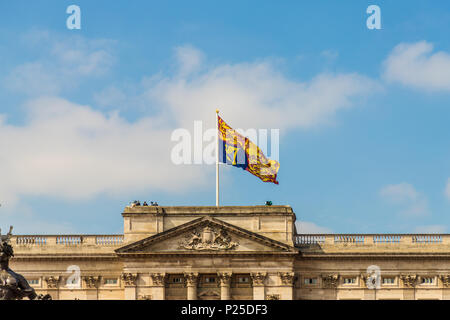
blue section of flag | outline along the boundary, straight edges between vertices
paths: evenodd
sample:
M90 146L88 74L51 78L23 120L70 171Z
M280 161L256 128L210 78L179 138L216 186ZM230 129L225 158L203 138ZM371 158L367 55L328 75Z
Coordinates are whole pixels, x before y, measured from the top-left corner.
M248 166L248 159L246 153L244 149L236 145L230 145L223 140L219 139L219 162L241 168L244 170L246 170Z

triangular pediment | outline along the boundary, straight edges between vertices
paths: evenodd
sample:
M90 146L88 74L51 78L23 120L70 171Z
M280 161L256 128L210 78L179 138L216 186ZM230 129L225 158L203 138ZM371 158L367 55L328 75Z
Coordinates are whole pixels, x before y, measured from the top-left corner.
M198 294L199 299L200 298L207 297L218 297L219 299L220 295L219 292L218 292L214 290L208 290L204 291Z
M189 222L166 231L132 243L115 250L118 255L138 254L171 253L210 253L214 252L221 253L250 253L297 252L295 248L283 243L247 230L212 217L207 216Z

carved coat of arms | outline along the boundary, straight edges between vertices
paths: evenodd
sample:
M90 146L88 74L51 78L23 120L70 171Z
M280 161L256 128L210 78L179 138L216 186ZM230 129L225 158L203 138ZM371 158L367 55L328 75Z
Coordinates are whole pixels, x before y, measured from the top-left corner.
M185 239L179 243L180 247L185 249L194 250L228 250L233 249L238 246L238 242L233 242L231 238L228 234L224 229L218 229L207 226L202 229L201 228L194 230L191 234L187 235Z

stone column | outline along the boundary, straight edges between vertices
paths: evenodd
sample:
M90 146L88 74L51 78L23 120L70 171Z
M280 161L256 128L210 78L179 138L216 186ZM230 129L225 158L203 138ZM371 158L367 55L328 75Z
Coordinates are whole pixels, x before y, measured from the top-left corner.
M417 275L412 274L408 274L406 275L400 275L400 279L402 280L403 284L403 299L406 300L416 300L415 293L416 289L416 285L418 281L418 279Z
M263 272L260 272L256 273L252 273L251 275L253 290L253 300L265 300L265 280L267 276L267 273Z
M360 287L365 288L363 289L364 291L363 300L376 300L376 289L377 291L376 285L376 281L373 286L368 286L367 281L369 280L370 282L370 277L371 275L367 273L361 273L360 276Z
M84 276L83 279L85 285L86 291L86 299L89 300L98 300L98 288L101 280L101 276Z
M123 273L121 277L122 280L124 284L124 292L125 300L136 300L136 292L137 274L127 273Z
M185 277L187 289L187 300L197 300L197 287L198 273L185 273L184 275Z
M294 284L295 276L294 272L279 272L278 275L280 279L282 287L280 292L281 296L281 300L293 300L294 298Z
M439 277L442 283L443 288L442 289L442 299L445 300L450 300L450 275L448 274L443 274L439 276Z
M219 281L220 281L221 295L221 300L230 300L231 296L230 292L230 288L231 278L232 275L233 274L224 272L225 273L218 273Z
M47 285L47 293L51 295L53 300L59 300L59 288L60 276L48 276L50 277L45 277L44 279Z
M330 274L326 275L322 275L322 285L324 289L329 289L323 291L327 291L329 290L332 291L328 293L324 299L337 300L337 288L339 284L339 280L340 276L339 274Z
M152 299L155 300L165 300L165 282L166 274L164 273L150 273L150 276L152 280L152 284L153 288L152 293Z

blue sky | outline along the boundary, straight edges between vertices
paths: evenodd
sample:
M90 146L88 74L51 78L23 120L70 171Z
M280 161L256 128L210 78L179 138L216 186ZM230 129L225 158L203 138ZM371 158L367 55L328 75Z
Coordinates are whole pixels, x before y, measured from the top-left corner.
M450 4L446 1L353 1L285 1L281 4L274 1L164 1L41 1L0 2L0 196L2 229L14 223L16 233L121 233L122 227L121 210L132 200L158 201L162 205L215 205L215 167L207 165L173 165L169 154L175 143L169 139L176 128L193 129L193 120L201 120L211 127L216 107L220 106L222 118L235 128L280 128L280 159L279 185L268 184L237 168L221 167L221 204L226 205L255 205L270 200L275 204L290 204L298 216L300 232L383 233L448 232L450 221L450 154L448 121L450 117ZM81 30L66 29L66 9L71 3L81 7ZM381 30L368 30L366 9L372 3L381 8Z

